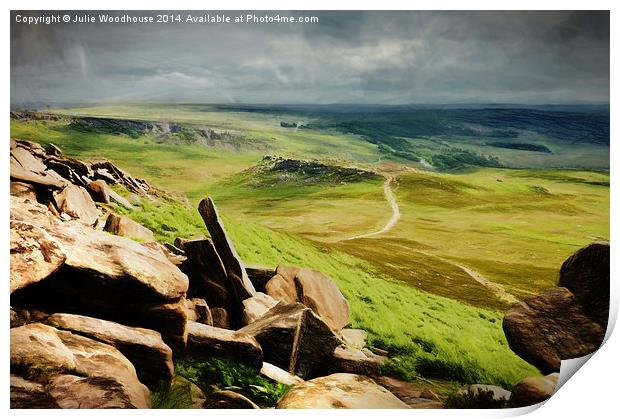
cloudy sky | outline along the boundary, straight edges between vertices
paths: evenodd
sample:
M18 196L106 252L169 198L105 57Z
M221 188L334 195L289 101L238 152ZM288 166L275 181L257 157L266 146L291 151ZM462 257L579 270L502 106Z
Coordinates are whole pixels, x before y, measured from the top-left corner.
M609 13L603 12L279 12L286 15L318 16L319 24L74 24L28 25L15 22L16 14L38 16L36 12L11 12L11 104L36 103L68 103L134 100L166 100L220 103L353 103L376 104L433 103L562 103L609 102ZM226 12L231 16L246 13ZM192 12L197 17L206 12ZM154 15L158 12L139 12Z

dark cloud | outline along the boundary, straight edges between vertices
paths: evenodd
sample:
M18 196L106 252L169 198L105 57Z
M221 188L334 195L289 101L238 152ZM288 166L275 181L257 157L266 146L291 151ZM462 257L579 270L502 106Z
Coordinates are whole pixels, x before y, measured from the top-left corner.
M11 103L53 103L132 99L185 100L212 102L313 103L423 103L500 102L540 103L605 102L609 100L609 13L581 11L493 12L415 12L341 12L254 12L258 15L319 16L319 24L256 24L252 25L212 24L138 25L116 24L81 24L27 25L15 23L15 15L41 15L37 12L12 12L11 35ZM196 15L216 12L192 12ZM226 12L232 16L240 12Z

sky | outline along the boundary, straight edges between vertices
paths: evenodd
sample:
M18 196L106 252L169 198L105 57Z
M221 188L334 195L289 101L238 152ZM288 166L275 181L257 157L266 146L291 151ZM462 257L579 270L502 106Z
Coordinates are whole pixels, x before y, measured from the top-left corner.
M209 103L302 104L411 104L512 103L534 104L609 103L610 57L609 13L584 11L486 12L413 11L379 12L253 12L258 16L317 16L318 23L215 24L211 23L142 24L76 23L29 24L16 22L17 17L62 14L66 12L14 12L11 17L11 104L90 104L129 101L179 101ZM179 12L182 18L218 13L211 12ZM142 11L128 13L155 16L161 12ZM72 17L74 13L98 16L101 12L67 12ZM221 12L233 18L247 12Z

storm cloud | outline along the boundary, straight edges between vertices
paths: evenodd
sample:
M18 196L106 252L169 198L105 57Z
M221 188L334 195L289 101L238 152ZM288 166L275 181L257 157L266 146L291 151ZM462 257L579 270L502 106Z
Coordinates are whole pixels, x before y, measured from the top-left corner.
M128 100L163 100L232 103L351 103L374 104L437 103L580 103L609 101L609 13L581 11L491 12L428 12L424 11L364 12L254 12L258 15L317 16L319 23L210 24L25 24L16 22L16 16L36 16L61 12L15 12L11 13L11 104L34 104L82 103ZM156 15L161 12L129 12L133 15ZM233 17L247 12L219 12ZM191 12L195 16L218 12ZM97 15L102 12L68 12ZM173 12L185 17L189 12Z

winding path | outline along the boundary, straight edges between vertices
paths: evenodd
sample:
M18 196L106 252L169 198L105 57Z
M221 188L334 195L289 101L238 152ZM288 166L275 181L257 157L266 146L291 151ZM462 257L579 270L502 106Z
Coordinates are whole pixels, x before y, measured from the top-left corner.
M395 196L391 188L391 184L395 178L389 176L384 183L384 194L386 199L390 205L392 212L392 216L384 226L379 230L347 238L342 240L351 240L371 237L385 233L392 229L397 223L401 216L399 207Z

